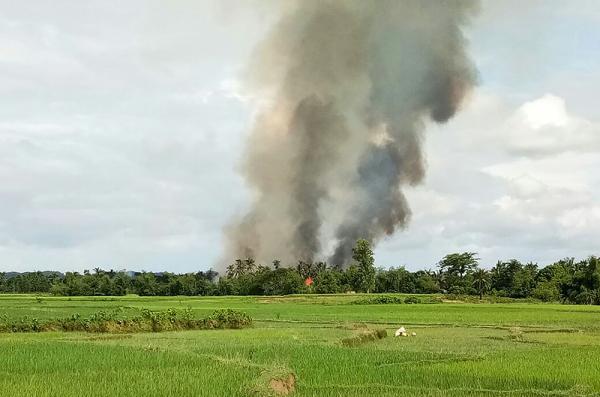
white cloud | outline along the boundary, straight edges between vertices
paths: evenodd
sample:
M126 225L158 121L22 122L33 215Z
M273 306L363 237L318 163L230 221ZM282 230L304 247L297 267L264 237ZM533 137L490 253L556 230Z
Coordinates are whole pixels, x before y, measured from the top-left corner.
M215 19L212 12L217 3L204 2L190 8L176 6L142 7L133 3L119 8L107 7L104 1L90 1L84 8L72 4L79 12L76 19L59 4L48 7L40 4L35 14L19 4L4 5L0 25L0 75L0 254L0 271L45 268L64 270L104 265L163 270L167 264L173 270L186 271L212 266L220 250L221 227L245 198L245 192L234 170L241 151L241 135L250 113L235 94L235 78L260 29L258 20L251 19L242 27L233 16L229 22ZM168 15L171 23L160 23Z
M554 95L547 94L540 98L523 104L506 123L503 128L506 133L506 143L509 148L518 152L528 152L534 154L558 153L571 150L588 151L595 151L600 149L600 124L595 124L587 120L582 119L568 113L563 99Z
M581 236L596 236L600 235L600 206L596 205L590 205L586 206L582 206L566 210L559 217L557 221L562 228L562 233L568 238L577 238Z
M569 124L570 118L567 114L564 101L564 99L548 94L538 99L524 104L516 112L520 123L524 124L531 129L538 130L545 127L549 127L564 128Z
M600 165L600 156L596 153L582 153L570 151L569 152L557 154L552 156L527 158L519 156L506 159L502 162L483 167L482 171L489 175L507 180L523 177L528 177L533 178L546 185L558 188L565 188L573 190L582 191L588 190L599 177L593 170Z
M556 96L543 96L538 99L515 105L512 109L499 98L484 92L476 95L461 115L446 128L428 136L429 175L424 187L407 191L414 214L411 224L407 230L379 246L378 255L386 265L409 263L413 269L433 264L447 252L469 250L480 252L484 264L489 266L497 259L513 257L545 263L564 256L586 256L595 253L600 236L599 202L600 192L600 152L593 149L599 137L591 133L593 123L568 112L564 100Z

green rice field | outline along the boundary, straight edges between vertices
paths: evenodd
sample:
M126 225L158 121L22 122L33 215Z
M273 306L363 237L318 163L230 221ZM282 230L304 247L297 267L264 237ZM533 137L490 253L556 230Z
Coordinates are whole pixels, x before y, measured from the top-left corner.
M314 295L279 297L45 297L0 294L0 316L7 318L35 318L40 320L69 317L76 313L85 316L99 311L120 308L125 316L138 314L143 309L190 308L197 317L205 316L217 309L230 308L247 313L255 320L251 328L143 333L88 333L76 332L0 333L0 396L11 396L293 396L600 396L600 307L526 303L464 303L455 300L432 304L351 304L365 296L357 295ZM387 337L349 346L341 341L382 329L387 330ZM417 336L394 337L394 331L401 326Z

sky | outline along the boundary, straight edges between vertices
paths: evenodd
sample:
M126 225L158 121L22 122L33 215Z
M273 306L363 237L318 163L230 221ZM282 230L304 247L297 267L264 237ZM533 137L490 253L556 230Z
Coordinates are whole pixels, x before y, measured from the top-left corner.
M249 192L239 173L240 158L260 99L245 93L243 81L249 55L277 16L266 0L140 1L97 1L75 2L63 0L19 2L0 0L0 271L80 270L97 267L135 270L189 272L214 267L222 252L224 226L248 207ZM600 230L600 116L596 97L600 90L600 2L593 0L508 1L482 1L479 14L466 31L470 54L478 69L478 84L457 116L445 125L428 125L426 136L427 176L423 184L405 190L413 212L409 227L378 243L375 253L377 266L405 266L411 270L431 268L448 252L477 251L485 268L499 260L515 258L544 265L562 257L599 254Z

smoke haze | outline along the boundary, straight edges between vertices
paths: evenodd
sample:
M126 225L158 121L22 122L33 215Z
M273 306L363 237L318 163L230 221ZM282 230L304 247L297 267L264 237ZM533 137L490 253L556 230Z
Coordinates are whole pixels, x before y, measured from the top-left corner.
M296 0L282 6L280 19L255 51L249 67L249 88L264 99L248 139L242 170L254 197L248 213L232 222L226 230L227 243L224 261L252 256L260 261L279 259L288 264L300 260L310 261L327 258L330 264L347 265L351 258L351 249L357 239L364 238L373 243L407 225L411 212L401 187L421 183L425 174L425 157L421 147L426 120L444 123L453 116L475 81L475 69L467 55L462 31L478 7L471 1L424 1Z

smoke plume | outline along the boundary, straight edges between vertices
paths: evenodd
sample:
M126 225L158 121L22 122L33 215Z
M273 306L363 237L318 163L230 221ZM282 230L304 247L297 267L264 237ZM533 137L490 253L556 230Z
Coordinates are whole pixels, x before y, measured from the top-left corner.
M346 265L351 258L351 249L357 239L364 238L374 243L406 225L412 215L401 187L421 183L425 173L425 161L422 145L425 122L429 120L442 123L453 116L475 80L475 70L467 55L462 30L477 7L472 1L376 0L295 0L284 4L281 18L254 52L249 69L249 87L264 99L248 140L242 170L253 195L253 202L247 214L228 226L225 260L250 257L265 261L277 258L288 264L300 260L311 261L329 256L330 264Z

